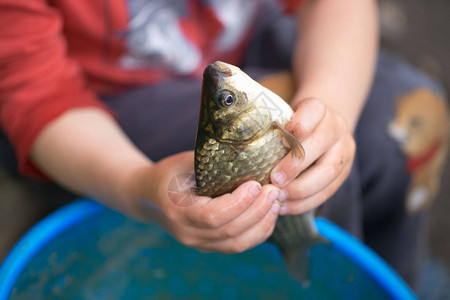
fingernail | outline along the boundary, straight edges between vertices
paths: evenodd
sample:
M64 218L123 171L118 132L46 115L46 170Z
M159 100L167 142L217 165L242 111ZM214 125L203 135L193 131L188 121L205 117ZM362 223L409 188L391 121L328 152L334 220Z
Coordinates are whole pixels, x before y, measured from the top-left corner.
M278 171L273 174L272 178L275 184L282 185L284 184L286 180L286 176L283 172L279 171Z
M287 215L289 212L289 208L285 206L282 206L280 209L279 214L282 215Z
M249 193L253 196L256 197L261 191L261 187L262 186L254 184L256 185L252 185L249 189Z
M268 195L268 201L271 203L275 202L278 198L279 196L279 192L278 190L275 190L271 191Z
M279 199L277 199L281 202L283 202L287 200L287 194L286 190L280 190Z
M278 213L280 210L280 204L277 202L276 202L272 205L271 210L271 212L277 214L278 214Z

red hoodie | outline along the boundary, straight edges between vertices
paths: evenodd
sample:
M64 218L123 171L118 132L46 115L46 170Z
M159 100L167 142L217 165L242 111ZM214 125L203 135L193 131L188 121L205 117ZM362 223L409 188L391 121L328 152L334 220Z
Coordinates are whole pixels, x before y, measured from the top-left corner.
M50 122L69 109L80 107L97 107L108 110L96 95L111 93L135 86L153 84L175 76L198 76L207 64L218 59L234 64L239 64L246 43L259 10L260 2L246 0L210 1L150 0L101 0L0 0L0 125L15 148L19 163L19 169L23 174L34 175L39 174L28 159L30 150L37 135ZM302 0L278 0L280 7L286 11L294 11Z

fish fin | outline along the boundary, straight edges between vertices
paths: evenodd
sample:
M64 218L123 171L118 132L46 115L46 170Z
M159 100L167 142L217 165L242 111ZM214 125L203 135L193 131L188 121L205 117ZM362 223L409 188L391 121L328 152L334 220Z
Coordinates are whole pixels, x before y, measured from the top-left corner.
M310 251L313 246L320 244L330 245L331 243L321 235L317 235L313 240L303 244L282 252L286 269L289 274L293 279L297 281L304 287L308 287L311 283L310 274L309 276L310 268Z
M314 245L323 244L329 245L331 243L327 239L320 234L314 221L314 210L312 210L299 215L279 216L274 232L269 241L275 242L279 246L284 259L285 266L287 271L292 278L301 283L304 287L308 286L310 280L309 275L310 267L309 262L310 250Z
M276 128L280 129L280 130L285 138L290 147L292 155L300 160L303 160L305 156L305 151L303 147L299 141L281 125L279 121L274 121L273 124Z

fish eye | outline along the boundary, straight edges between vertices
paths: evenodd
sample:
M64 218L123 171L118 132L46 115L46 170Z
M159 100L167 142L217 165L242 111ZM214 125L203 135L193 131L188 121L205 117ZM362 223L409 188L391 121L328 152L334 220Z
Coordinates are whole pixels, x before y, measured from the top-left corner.
M229 91L224 91L219 94L219 103L224 107L229 107L233 105L235 100L234 95Z

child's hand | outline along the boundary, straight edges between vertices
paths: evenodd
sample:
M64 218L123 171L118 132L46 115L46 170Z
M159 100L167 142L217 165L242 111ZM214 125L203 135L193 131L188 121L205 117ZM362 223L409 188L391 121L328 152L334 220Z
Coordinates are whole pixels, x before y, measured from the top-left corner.
M150 203L152 202L160 208L158 222L183 244L204 251L218 251L226 253L233 253L245 251L263 242L271 235L276 222L279 205L276 201L279 197L279 189L272 185L265 185L262 189L260 184L254 181L245 182L230 194L226 194L216 198L205 197L196 195L189 187L195 186L195 182L177 188L174 180L177 175L181 178L193 178L193 168L194 156L193 152L185 152L165 159L144 170L135 176L132 193L139 196L134 198L139 204L133 215L150 220L154 220L156 208Z
M282 194L286 193L287 200L280 209L280 214L299 214L317 207L334 194L347 177L350 172L354 158L356 146L350 130L342 117L329 108L319 100L311 98L299 103L291 120L286 129L296 137L302 144L305 150L305 159L301 161L289 154L276 166L271 175L271 181L282 189Z

